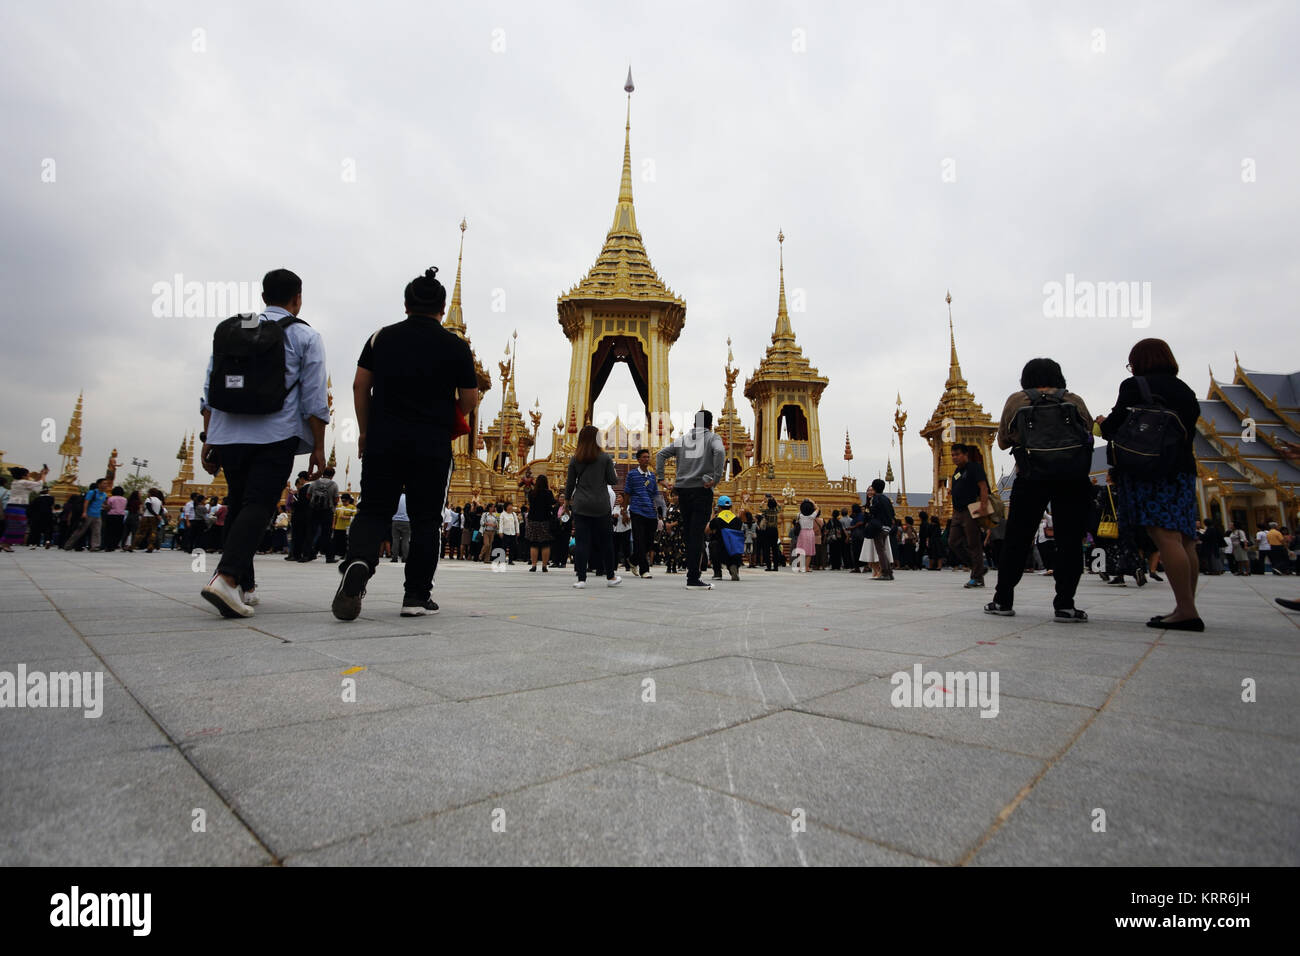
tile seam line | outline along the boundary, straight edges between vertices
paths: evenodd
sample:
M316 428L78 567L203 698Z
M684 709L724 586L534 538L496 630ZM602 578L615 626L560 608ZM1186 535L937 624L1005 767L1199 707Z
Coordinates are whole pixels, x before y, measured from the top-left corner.
M999 813L992 824L960 860L957 866L966 867L1001 828L1042 779L1069 751L1083 734L1091 727L1129 680L1155 651L1160 642L1153 642L1146 652L1113 688L1101 705L1076 731L1059 751L1047 759L1041 768L1007 805Z
M105 669L112 676L171 746L172 750L182 759L243 827L274 865L281 866L281 859L273 852L268 844L207 775L189 756L153 713L136 695L108 664L95 648L87 640L85 635L68 619L44 590L31 576L25 567L19 569L38 590L65 623L69 626Z

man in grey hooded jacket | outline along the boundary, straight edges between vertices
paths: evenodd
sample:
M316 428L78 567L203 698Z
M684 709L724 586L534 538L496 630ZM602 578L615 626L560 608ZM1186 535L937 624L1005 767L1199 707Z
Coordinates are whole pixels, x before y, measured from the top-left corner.
M663 481L666 461L670 457L678 459L675 483L666 486L667 491L676 493L681 516L686 554L687 587L694 589L711 589L713 585L701 579L701 562L705 531L712 512L714 486L721 477L725 459L725 451L722 441L711 429L713 418L711 412L701 409L695 415L695 425L677 441L661 449L656 456L656 471L659 481Z

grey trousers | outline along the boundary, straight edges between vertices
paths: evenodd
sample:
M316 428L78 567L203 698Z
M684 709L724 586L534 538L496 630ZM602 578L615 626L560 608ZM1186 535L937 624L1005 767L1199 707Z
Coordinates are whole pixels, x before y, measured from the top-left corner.
M410 521L392 521L392 541L391 554L393 558L399 558L403 561L407 560L410 551L411 531Z

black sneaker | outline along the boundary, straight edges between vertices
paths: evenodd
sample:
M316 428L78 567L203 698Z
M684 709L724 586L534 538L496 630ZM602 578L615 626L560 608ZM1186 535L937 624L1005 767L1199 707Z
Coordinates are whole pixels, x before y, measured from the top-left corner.
M1086 623L1088 618L1085 612L1075 608L1069 609L1059 609L1055 611L1054 621L1058 623Z
M1006 608L999 605L995 602L991 602L984 606L984 613L992 615L1003 616L1015 616L1015 611L1011 608Z
M688 581L686 583L686 587L689 589L712 590L713 588L712 584L703 580Z
M430 599L421 603L408 600L404 600L400 615L404 617L410 617L437 614L439 610L438 605Z
M361 560L353 560L340 566L341 580L332 603L332 612L337 619L345 621L353 620L359 616L362 601L371 572L368 564Z

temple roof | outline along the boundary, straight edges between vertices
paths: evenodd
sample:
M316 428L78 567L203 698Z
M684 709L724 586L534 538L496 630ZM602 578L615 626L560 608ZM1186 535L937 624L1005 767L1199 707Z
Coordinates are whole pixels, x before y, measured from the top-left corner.
M625 87L628 93L628 110L625 128L625 145L620 186L612 224L596 261L584 278L557 299L558 304L592 299L625 300L670 303L684 310L685 302L670 289L658 275L650 261L637 225L633 200L630 149L630 95L633 88L630 69Z
M757 386L762 383L795 383L809 386L814 400L819 400L821 393L829 383L829 379L820 373L803 354L801 348L797 343L788 312L784 285L783 262L783 233L779 232L778 239L781 249L779 256L779 287L778 310L775 327L771 337L771 343L754 374L745 381L743 392L746 398L753 400L758 396Z
M949 292L945 297L949 307L950 355L949 373L945 385L945 390L929 420L921 430L921 435L928 438L941 432L943 427L942 423L945 418L951 418L957 427L996 429L997 424L975 399L962 374L956 350L951 311L951 296Z

